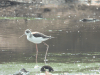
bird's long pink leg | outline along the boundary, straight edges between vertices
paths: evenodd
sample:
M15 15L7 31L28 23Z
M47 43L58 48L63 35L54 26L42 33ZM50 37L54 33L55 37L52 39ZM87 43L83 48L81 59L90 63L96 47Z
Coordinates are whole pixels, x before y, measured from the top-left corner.
M37 61L38 51L37 43L36 45L36 63L37 65Z
M46 63L46 58L49 46L50 45L48 45L44 42L43 42L45 46L46 44L47 48L45 56L45 65Z

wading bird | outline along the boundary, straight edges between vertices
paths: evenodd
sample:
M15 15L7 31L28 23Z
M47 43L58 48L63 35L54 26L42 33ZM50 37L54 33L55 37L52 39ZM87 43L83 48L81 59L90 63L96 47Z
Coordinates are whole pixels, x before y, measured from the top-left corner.
M23 36L23 35L27 35L27 40L29 40L31 42L36 44L36 65L37 63L38 49L37 44L44 43L45 46L46 44L47 48L45 55L45 61L44 59L46 65L47 58L46 60L46 58L49 46L50 45L48 45L43 41L49 40L47 39L55 38L50 36L49 36L42 34L44 33L36 32L31 32L31 30L27 29L26 28L25 32L26 33L19 37L19 38Z

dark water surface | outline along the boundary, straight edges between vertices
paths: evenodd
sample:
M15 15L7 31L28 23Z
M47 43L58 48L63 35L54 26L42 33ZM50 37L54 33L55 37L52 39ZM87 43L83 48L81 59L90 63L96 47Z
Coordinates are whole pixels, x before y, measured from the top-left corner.
M63 16L66 15L64 11L62 9L59 13L60 16L57 16L53 18L50 17L53 17L53 14L48 13L50 14L44 13L47 15L51 15L46 18L42 19L36 19L32 20L28 19L1 19L0 22L0 62L11 62L16 61L14 62L20 61L31 62L35 62L35 55L36 51L35 44L32 43L27 40L26 36L24 36L20 38L19 37L23 34L26 29L33 29L30 31L37 31L43 33L47 35L52 35L50 36L57 37L52 39L51 39L45 42L50 46L48 53L52 53L59 54L64 53L67 55L63 57L63 56L58 55L53 57L54 54L51 54L52 59L49 61L54 62L61 62L58 58L62 59L63 58L69 58L67 57L73 58L73 56L71 57L66 54L69 53L73 53L72 56L73 54L82 53L95 52L99 52L100 50L100 21L94 22L81 22L78 20L85 18L89 17L88 16L93 17L94 17L95 10L93 13L92 11L92 16L91 16L91 12L89 15L89 13L84 15L84 12L79 11L79 12L73 14L72 11L70 14L68 11L68 16ZM44 61L44 54L46 50L46 46L42 43L38 45L39 53L39 55L38 59L41 63L43 59ZM98 11L96 16L95 14L95 17L95 18L100 19L100 14ZM62 60L65 62L73 62L74 58L73 60L69 59L70 60ZM75 61L81 61L83 60L79 60L77 56L75 57ZM82 54L77 55L80 56L84 54ZM93 54L92 56L89 58L93 58ZM48 59L50 59L50 56L48 56ZM53 60L57 59L59 60L56 61ZM61 16L60 14L64 14L64 15ZM86 54L85 57L87 57ZM54 15L56 14L55 12ZM87 60L86 62L88 62ZM87 13L87 10L86 11Z
M50 46L48 54L49 53L55 53L55 54L68 53L76 53L98 52L100 49L100 25L99 27L100 22L93 22L87 23L89 22L83 23L85 22L80 22L79 20L72 22L73 20L70 22L66 24L65 24L63 20L62 20L56 19L58 20L0 20L0 42L1 40L0 47L0 58L1 62L23 61L32 62L30 61L35 61L35 53L36 49L35 48L35 44L32 43L27 40L26 36L24 36L20 38L19 37L23 34L26 29L32 29L32 31L38 31L43 33L47 35L51 35L52 36L57 38L55 38L51 39L45 42ZM40 54L38 59L42 59L38 61L41 61L41 63L44 58L44 54L46 50L46 46L42 43L38 45L39 50L39 54ZM58 56L57 56L52 57L56 59L57 59ZM64 57L59 55L61 59L62 58ZM67 58L68 57L67 55L63 58ZM53 59L50 61L54 62L54 60ZM68 60L64 61L67 62ZM49 58L50 60L50 55ZM57 62L56 60L55 62Z

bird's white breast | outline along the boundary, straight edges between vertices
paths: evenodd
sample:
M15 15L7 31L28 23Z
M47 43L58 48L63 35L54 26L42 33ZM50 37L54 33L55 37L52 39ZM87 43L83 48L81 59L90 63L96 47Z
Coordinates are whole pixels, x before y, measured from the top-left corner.
M27 39L31 42L38 44L42 42L43 41L47 40L48 39L44 39L41 37L36 37L32 36L32 37L27 36Z

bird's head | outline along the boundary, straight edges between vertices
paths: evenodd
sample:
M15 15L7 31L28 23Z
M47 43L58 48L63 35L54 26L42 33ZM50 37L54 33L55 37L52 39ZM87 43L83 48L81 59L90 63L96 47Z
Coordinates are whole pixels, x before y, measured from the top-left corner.
M32 32L28 29L26 29L25 32L26 35L30 35L31 33Z

